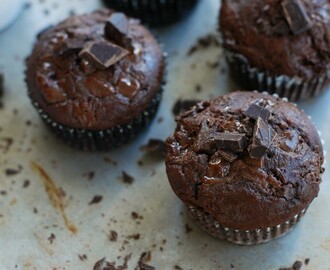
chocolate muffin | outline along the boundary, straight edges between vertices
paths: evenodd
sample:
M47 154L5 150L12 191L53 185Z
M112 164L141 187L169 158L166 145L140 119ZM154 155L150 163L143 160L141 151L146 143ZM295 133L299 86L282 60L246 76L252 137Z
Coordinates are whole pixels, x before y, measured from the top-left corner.
M293 104L274 97L256 92L234 92L207 102L202 102L176 118L177 126L173 135L167 139L166 171L173 190L188 208L192 215L203 228L212 235L235 243L247 245L265 242L282 235L289 231L299 220L318 193L321 180L323 157L322 145L318 134L308 117Z
M315 96L327 87L330 81L330 1L306 0L239 0L235 1L223 0L220 16L220 27L223 38L223 43L227 55L227 59L234 77L245 89L252 90L257 89L289 98L292 101L304 100Z
M52 27L41 33L27 62L27 78L28 92L33 104L47 124L54 132L66 142L77 148L89 150L105 150L125 143L133 138L150 123L156 112L161 98L164 68L164 61L163 54L156 40L149 31L136 20L127 17L122 13L104 9L89 14L71 17L56 26Z
M108 7L121 11L133 17L140 18L144 22L151 26L165 26L173 23L179 20L190 13L195 6L198 0L147 0L143 1L137 0L102 0Z

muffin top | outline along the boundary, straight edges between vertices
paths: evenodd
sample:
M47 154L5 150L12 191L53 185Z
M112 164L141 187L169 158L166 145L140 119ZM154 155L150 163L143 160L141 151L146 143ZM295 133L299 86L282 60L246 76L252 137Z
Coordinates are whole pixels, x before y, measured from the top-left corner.
M252 92L234 92L207 102L201 102L188 111L176 117L177 127L173 135L167 139L167 150L166 166L168 178L175 193L186 205L201 208L219 221L223 226L243 230L271 227L284 222L307 207L318 193L321 179L323 156L322 146L318 134L308 117L299 109L292 104L268 95Z
M89 14L71 17L54 27L48 29L40 35L31 55L27 61L27 82L31 99L56 122L70 127L95 130L112 128L120 124L126 124L139 115L146 109L161 87L164 68L163 54L156 40L150 32L136 20L127 17L123 14L104 9Z
M296 76L306 80L321 76L330 69L330 0L223 0L220 17L220 26L223 37L224 47L235 53L243 55L252 66L271 75L286 75L291 77Z

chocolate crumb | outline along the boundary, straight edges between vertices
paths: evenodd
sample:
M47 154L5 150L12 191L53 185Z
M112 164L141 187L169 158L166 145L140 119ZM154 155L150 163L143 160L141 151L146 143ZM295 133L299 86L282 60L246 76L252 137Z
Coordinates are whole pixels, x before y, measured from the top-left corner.
M81 255L78 255L79 259L82 261L87 260L87 255L85 254Z
M117 166L117 162L109 157L104 157L104 161L113 165L113 166Z
M23 188L25 188L29 187L30 183L30 180L26 179L27 180L24 180L23 184Z
M1 138L1 140L0 141L4 143L2 144L1 142L0 146L0 149L3 149L3 152L4 154L8 152L14 141L13 139L9 137L4 137L6 138Z
M0 193L0 195L4 195L3 196L7 195L7 191L5 190L1 190Z
M195 87L195 91L198 93L202 91L202 88L200 84L197 84Z
M128 265L127 264L128 262L131 258L131 254L128 255L124 257L124 261L123 265L116 266L116 263L114 262L107 262L105 257L100 260L96 262L93 268L93 270L124 270L128 269Z
M136 234L135 234L127 236L127 239L139 240L140 238L140 234L138 233Z
M234 268L234 265L232 264L230 264L231 268Z
M193 54L198 50L207 48L211 46L219 47L220 45L220 44L215 34L208 34L204 36L199 38L195 44L188 50L187 55L187 56L191 56Z
M86 179L90 181L91 180L95 177L95 172L93 171L89 171L91 172L87 172L83 174L83 178L84 177L88 178Z
M33 209L33 213L36 214L38 213L38 210L35 206Z
M100 203L102 201L103 197L104 196L99 195L95 195L91 201L90 200L89 205L96 204Z
M297 261L293 264L292 269L293 270L300 270L302 266L302 262L301 261Z
M8 168L6 169L5 170L5 174L8 176L12 176L17 174L20 173L21 170L18 169Z
M138 214L138 213L133 211L131 214L131 217L136 220L137 219L138 219L142 220L143 218L144 217Z
M190 99L192 100L186 99L187 100L178 99L175 103L172 109L172 113L176 116L179 114L184 112L188 110L199 102L200 102L200 100Z
M143 166L144 164L142 160L138 160L137 163L139 166Z
M310 260L310 258L306 258L304 261L304 264L307 265L309 264Z
M146 145L142 145L140 148L140 150L145 152L146 153L156 157L165 158L166 154L166 144L163 140L150 138Z
M51 235L47 238L49 241L51 245L54 241L56 237L55 234L51 233Z
M112 230L111 230L109 235L108 238L111 242L116 242L118 238L118 233L116 231Z
M148 264L145 262L149 262L151 259L151 251L147 251L149 252L143 252L140 257L137 267L136 266L135 270L156 270L156 268L155 267Z
M125 172L126 171L122 171L122 179L124 183L128 184L132 184L134 181L135 180L134 177L133 177Z
M175 265L174 268L176 270L183 270L183 268L178 265Z
M187 224L185 226L185 233L187 234L191 232L192 232L193 229Z

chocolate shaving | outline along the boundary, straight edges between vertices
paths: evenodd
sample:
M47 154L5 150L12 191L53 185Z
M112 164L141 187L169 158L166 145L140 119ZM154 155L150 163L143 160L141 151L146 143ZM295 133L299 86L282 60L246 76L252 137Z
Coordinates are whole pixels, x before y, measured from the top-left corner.
M269 116L270 116L270 112L265 108L263 108L260 106L256 104L253 104L249 106L249 107L245 112L246 115L251 118L257 120L259 116L263 121L268 122Z
M281 4L284 15L285 18L290 28L294 35L297 35L310 28L311 26L310 22L307 15L304 7L300 0L283 0Z
M261 159L266 152L270 146L276 135L276 133L272 128L270 125L268 125L259 117L255 125L253 135L253 139L252 143L249 148L249 153L252 158Z
M158 157L165 158L166 154L166 144L163 140L157 139L149 139L148 143L146 145L142 145L140 148L140 150L145 152L145 153L153 155Z
M116 63L130 53L123 48L120 47L110 42L101 41L97 42L89 43L80 51L79 56L85 59L92 63L96 68L101 69L105 69Z
M201 101L199 100L192 99L188 99L182 100L184 99L178 99L175 103L172 109L172 113L176 116L179 114L184 112L188 110L199 102Z
M219 149L223 149L230 152L234 153L238 153L243 152L247 145L247 142L245 134L234 132L222 132L224 133L219 133L215 135L212 139L214 140L214 142Z

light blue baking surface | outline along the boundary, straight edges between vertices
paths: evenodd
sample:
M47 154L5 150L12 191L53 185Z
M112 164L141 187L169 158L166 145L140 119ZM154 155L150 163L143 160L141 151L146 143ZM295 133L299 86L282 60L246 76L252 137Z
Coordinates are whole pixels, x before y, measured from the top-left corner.
M167 181L164 164L158 161L146 161L142 168L135 163L142 155L138 148L150 138L165 138L174 130L174 121L171 112L172 105L177 98L207 98L217 96L235 88L227 73L221 74L220 69L225 66L220 48L211 48L197 51L193 56L187 57L186 52L199 36L216 32L216 23L219 4L217 0L202 0L192 16L174 26L161 31L160 38L169 54L168 78L163 100L157 118L162 117L162 122L154 121L150 129L133 143L118 150L107 153L84 153L73 150L55 139L42 124L27 98L24 80L24 60L31 50L37 32L50 24L66 18L73 9L78 14L90 11L100 6L99 1L77 0L31 0L31 5L10 28L0 34L0 71L4 72L6 80L6 92L3 98L5 108L0 111L0 190L6 190L8 195L0 195L0 269L92 269L96 261L104 257L109 261L123 262L116 257L132 254L128 269L134 269L141 252L150 250L153 255L149 263L159 269L174 269L175 264L185 269L275 269L292 265L295 261L310 258L310 263L301 269L330 269L330 199L329 168L327 164L319 196L313 203L301 223L285 237L260 246L242 247L213 239L200 230L188 216L181 203L173 193ZM40 178L31 168L31 161L37 162L46 170L56 184L65 191L65 210L69 220L79 229L75 236L64 225L61 215L52 207ZM326 142L330 137L330 91L313 100L299 104L311 116ZM135 177L135 182L128 186L122 183L119 176L123 170ZM19 164L23 167L22 172L14 176L5 176L5 168L17 168ZM5 137L14 137L14 142L6 154L1 146ZM136 211L144 217L139 226L131 217L131 211ZM118 242L108 241L109 230L118 231ZM103 199L99 204L87 205L94 195L102 195ZM209 69L206 64L221 58L219 69ZM140 240L131 240L121 249L127 236L140 233ZM95 178L89 182L83 174L95 170ZM109 156L119 164L115 167L103 160ZM202 85L203 91L197 94L194 90L196 84ZM29 188L21 188L25 179L31 180ZM57 236L51 245L48 237L53 233ZM192 232L185 234L186 223L192 228ZM85 261L78 258L83 253L88 257ZM32 122L31 126L26 125L27 120ZM36 215L33 211L34 207L39 211ZM17 114L12 112L17 109Z

